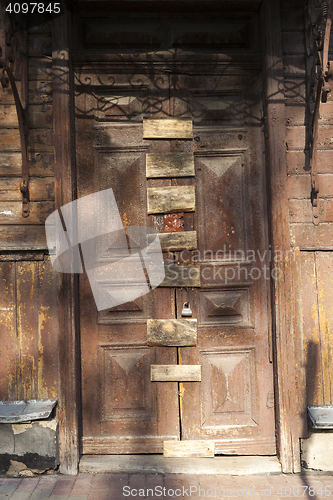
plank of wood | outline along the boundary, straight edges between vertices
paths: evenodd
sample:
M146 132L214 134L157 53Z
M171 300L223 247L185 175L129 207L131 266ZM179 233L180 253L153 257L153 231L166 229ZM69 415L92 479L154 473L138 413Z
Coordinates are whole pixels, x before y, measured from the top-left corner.
M163 282L158 286L163 287L201 287L200 270L200 266L187 266L169 265L165 265L165 278Z
M118 437L114 436L105 436L101 437L83 437L82 441L83 453L86 454L102 455L107 454L118 454L120 448L123 454L128 454L130 455L148 453L148 454L155 453L163 453L163 442L166 436L152 436L148 438L146 437L130 437L122 436ZM170 441L178 439L170 437Z
M197 248L197 231L187 231L186 232L172 233L161 233L158 235L159 237L162 250L170 251L192 250ZM155 235L148 235L148 245L155 239Z
M30 212L29 217L26 218L22 217L22 201L8 201L4 202L0 201L0 224L21 224L23 225L44 224L46 219L55 209L53 201L30 202Z
M181 119L170 118L166 119L143 119L143 139L193 139L193 123L191 119Z
M167 153L161 154L151 153L147 153L146 158L146 174L147 178L170 177L180 177L195 176L194 161L194 154L191 152L185 152L181 153Z
M43 129L48 128L52 128L53 124L53 116L52 105L42 104L44 105L29 105L29 109L28 118L29 127L38 129L41 128Z
M170 382L174 381L193 382L201 382L201 365L151 365L151 381L160 382Z
M44 225L23 225L18 223L17 225L1 225L0 228L1 250L3 251L30 250L28 251L37 250L47 250L47 246Z
M281 474L281 466L277 456L216 456L213 458L188 458L188 461L181 458L170 458L166 459L161 455L155 455L151 454L143 455L102 455L101 453L97 455L83 455L80 461L80 472L91 473L115 473L142 474L142 472L154 474L179 474L180 469L183 474L213 474L219 476L227 475L246 476L256 474Z
M21 375L18 379L18 399L33 399L38 398L38 374L37 370L38 362L38 317L38 262L16 262L17 311L17 335L20 353L18 371Z
M190 212L195 211L195 186L169 186L165 187L147 188L148 214L168 213L185 211Z
M5 104L1 106L2 110L0 114L0 127L3 128L10 128L12 127L17 128L18 126L18 120L17 115L16 108L14 104Z
M214 457L215 442L210 440L195 440L175 441L167 440L169 441L164 441L163 454L164 457L172 458L183 457Z
M40 252L7 252L4 254L0 254L0 262L26 261L44 261L44 253Z
M34 176L42 176L44 177L53 176L53 171L54 155L51 153L36 153L30 154L29 163L29 174L31 179ZM14 152L12 153L6 152L8 153L0 153L0 176L9 176L13 177L16 176L21 177L22 173L22 158L21 153Z
M1 338L0 369L0 392L2 400L18 400L17 377L17 369L19 357L17 337L17 311L16 288L16 274L15 263L11 262L0 262L0 271L2 279L2 285L0 288L0 334Z
M59 398L61 402L59 410L59 450L60 472L64 474L76 474L80 455L79 434L79 425L78 386L80 361L77 352L78 339L76 331L77 325L77 308L78 286L77 277L70 274L60 274L58 278L58 317L59 339ZM71 93L71 81L69 60L71 60L70 47L71 36L70 32L71 20L67 10L64 15L54 20L52 24L52 39L53 43L52 62L52 69L53 75L61 74L61 78L54 77L53 96L53 108L54 126L53 133L55 138L54 145L55 163L54 167L56 182L56 204L57 208L73 200L73 187L75 183L75 174L72 160L75 149L73 130L73 119L71 111L73 104Z
M271 201L270 214L271 218L270 223L274 235L273 252L277 249L284 251L290 248L290 233L288 207L288 185L285 149L284 145L286 136L285 117L285 86L280 84L283 73L282 42L286 43L285 38L281 33L280 4L279 0L270 0L269 5L264 3L262 11L264 22L265 71L267 84L266 89L266 95L271 97L267 103L267 129L269 139L267 145L267 156L270 167L270 189ZM300 472L299 429L300 415L302 411L301 407L298 403L297 375L300 369L300 360L294 348L303 340L295 336L295 342L291 343L288 339L293 323L292 294L293 289L290 263L280 266L276 263L276 271L281 270L283 279L275 280L275 299L273 303L273 316L275 320L276 340L275 347L279 362L276 369L277 385L277 407L280 417L277 422L277 445L280 451L280 457L283 473ZM292 45L297 45L293 37Z
M45 178L30 178L29 183L29 187L30 201L54 200L54 177L47 177ZM3 179L2 179L0 187L0 201L22 201L22 194L20 190L21 178L19 177L8 177Z
M180 320L176 319L167 319L163 320L159 319L147 319L147 339L148 345L177 346L194 346L197 342L197 319L184 319Z

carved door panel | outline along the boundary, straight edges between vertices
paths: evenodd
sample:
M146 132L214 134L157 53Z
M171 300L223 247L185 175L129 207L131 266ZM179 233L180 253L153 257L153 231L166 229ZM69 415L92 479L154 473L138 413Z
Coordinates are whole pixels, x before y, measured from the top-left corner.
M165 440L215 440L215 453L240 454L275 454L275 438L273 395L273 372L270 356L269 281L270 277L264 190L264 151L260 99L260 81L253 69L222 74L223 63L206 57L205 64L197 62L195 68L166 59L162 62L140 61L139 69L133 63L123 66L111 63L77 68L76 111L78 198L108 188L113 190L124 226L151 226L161 233L193 232L196 244L164 251L166 267L175 266L198 273L188 284L170 280L146 295L111 309L97 311L86 274L80 276L80 304L83 418L83 453L162 453ZM181 319L182 305L189 302L197 323L197 345L192 347L149 347L147 340L147 319ZM146 153L163 153L194 154L195 173L184 177L167 176L146 178ZM195 186L195 209L160 210L148 216L147 188ZM193 137L188 139L143 139L143 120L170 118L191 119L193 126ZM202 382L151 382L150 365L169 365L182 364L201 365Z

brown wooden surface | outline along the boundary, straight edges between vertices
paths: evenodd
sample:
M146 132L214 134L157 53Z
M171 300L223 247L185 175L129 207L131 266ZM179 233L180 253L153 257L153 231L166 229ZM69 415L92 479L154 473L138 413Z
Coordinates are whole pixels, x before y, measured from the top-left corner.
M214 448L215 444L214 441L184 441L180 442L166 441L164 442L163 455L165 457L214 457Z
M152 382L201 382L201 366L195 365L150 365L151 373L151 378Z
M177 232L167 233L160 233L159 236L160 241L162 250L171 251L188 250L192 250L197 248L197 235L196 231ZM148 242L153 240L155 236L148 236Z
M332 405L332 362L331 358L332 344L331 328L332 322L332 295L331 276L333 261L332 252L317 252L302 252L301 259L302 309L302 316L304 343L304 354L306 382L306 405Z
M200 274L200 266L190 266L186 265L184 266L179 265L167 264L165 267L165 278L159 286L162 287L199 287L201 283Z
M185 319L169 320L147 319L147 339L148 345L180 346L192 346L197 344L197 320Z
M194 156L192 152L188 152L186 153L167 153L163 154L153 153L147 153L146 158L146 172L147 178L172 177L182 177L193 176L195 175L194 164Z
M183 212L185 211L190 212L195 210L195 192L193 186L172 186L168 187L164 187L148 188L147 194L148 210L148 214L153 214L179 212Z
M192 119L167 119L143 119L143 135L144 139L193 139L193 134Z
M45 227L42 225L23 225L18 222L17 225L4 225L0 226L1 247L2 251L25 250L46 250L47 246L45 232Z
M29 192L31 201L54 200L54 178L52 177L40 179L31 178L29 184ZM22 195L20 188L21 179L13 177L8 177L2 180L0 190L0 202L7 201L21 201Z
M20 260L20 255L16 253L15 260L0 263L3 282L0 314L1 356L1 400L38 399L58 397L58 336L57 313L57 276L48 259L40 260Z
M175 318L174 290L157 288L150 294L113 308L97 312L86 275L80 279L80 299L85 305L81 312L83 446L85 450L103 453L148 453L152 450L162 453L164 439L179 439L178 400L178 388L176 382L155 384L150 381L150 365L154 363L162 364L177 364L177 348L159 346L150 348L147 344L147 319L153 317L162 319ZM95 98L87 93L80 96L76 101L78 116L76 124L78 147L77 161L78 167L78 195L83 196L92 192L112 187L117 201L119 211L125 226L138 225L147 225L147 185L145 167L145 149L142 142L142 124L123 124L128 133L124 136L123 128L116 124L106 129L95 128L91 120L86 118L85 109L89 109ZM81 141L85 137L96 137L97 148L92 147L91 141ZM123 76L116 76L121 81ZM101 444L105 439L105 447Z
M60 274L58 292L59 352L59 426L60 472L67 474L76 474L79 460L79 425L80 385L77 332L77 277L70 274ZM76 196L73 151L72 117L71 113L74 105L71 96L70 63L70 51L69 53L71 24L69 12L55 20L52 27L52 72L53 94L53 126L55 163L54 168L56 184L55 189L56 208L72 201ZM36 63L34 67L35 79L45 81L45 77L51 74L51 64L44 65Z
M183 235L190 231L197 231L198 250L173 251L165 252L167 280L150 294L113 308L97 312L87 277L80 276L81 329L83 420L83 439L85 453L136 453L159 448L162 435L169 435L163 440L213 440L220 453L272 454L276 453L271 353L269 295L269 278L263 277L262 266L269 264L267 229L265 164L263 160L264 136L262 127L261 84L258 64L253 65L243 53L239 63L225 66L223 56L194 55L190 65L188 56L166 54L163 69L140 55L140 67L131 64L131 56L124 56L128 64L125 71L111 54L97 56L92 68L81 63L88 55L77 55L75 79L83 91L76 96L76 130L79 197L112 187L124 226L148 224L164 235ZM198 326L197 346L179 347L147 346L147 319L180 319L183 302L189 302ZM146 177L146 154L182 153L194 153L196 177ZM143 122L145 118L187 117L194 122L193 140L143 139ZM147 188L153 192L185 189L195 191L195 215L183 207L163 207L159 214L151 215L147 205ZM187 365L202 366L202 382L150 382L150 365L175 365L178 371ZM116 89L127 89L110 96L105 87L111 75ZM139 93L134 81L139 81L145 92ZM248 251L255 255L254 261L246 261ZM178 274L180 270L186 273L186 279Z
M282 42L285 50L292 47L298 47L294 32L290 37L281 38L280 3L275 1L264 1L262 22L265 27L265 61L267 129L268 138L267 147L267 157L270 174L270 194L271 238L273 251L280 250L284 252L289 250L288 195L285 139L286 135L285 126L284 81L283 75ZM300 342L299 338L295 338L292 323L291 271L289 258L287 258L279 265L284 279L274 281L274 326L276 345L276 356L277 382L276 386L277 404L278 448L283 472L300 472L299 427L299 413L305 409L298 407L298 398L296 385L297 375L296 354L296 343ZM304 44L303 35L300 44ZM288 51L289 55L296 52Z

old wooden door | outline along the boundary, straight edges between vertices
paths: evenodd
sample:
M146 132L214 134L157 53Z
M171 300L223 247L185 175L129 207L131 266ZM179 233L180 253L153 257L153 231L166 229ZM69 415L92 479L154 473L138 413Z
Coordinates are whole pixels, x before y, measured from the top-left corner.
M108 310L97 312L87 276L80 274L80 303L83 421L83 454L162 453L165 440L214 440L216 453L239 454L275 454L275 434L269 305L270 259L267 235L260 63L248 30L253 28L253 19L235 21L231 30L224 25L198 23L175 28L171 46L169 51L130 53L134 43L144 39L143 32L123 39L116 29L105 31L86 18L86 47L96 49L103 31L104 49L107 44L115 50L99 58L90 54L91 63L77 62L75 71L77 164L78 198L108 188L113 189L124 226L150 226L165 234L163 244L172 249L164 252L167 274L177 265L183 274L146 295ZM147 320L152 319L180 319L184 302L190 303L193 319L197 319L197 344L191 347L149 346L147 340ZM151 382L150 365L200 364L202 372L201 382ZM195 205L187 200L175 210L166 203L150 210L147 200L152 188L194 186ZM195 171L178 175L172 170L146 176L147 154L158 154L177 153L178 163L184 167L193 152ZM152 119L165 120L170 118L184 120L194 132L185 139L176 122L174 135L168 123L161 135L154 136L144 131L144 127L153 127ZM198 35L202 46L207 42L211 51L195 52ZM224 42L214 43L215 31L226 30ZM120 38L126 54L120 57L115 53ZM183 233L183 237L170 244L171 233ZM221 43L231 51L232 56L222 55Z

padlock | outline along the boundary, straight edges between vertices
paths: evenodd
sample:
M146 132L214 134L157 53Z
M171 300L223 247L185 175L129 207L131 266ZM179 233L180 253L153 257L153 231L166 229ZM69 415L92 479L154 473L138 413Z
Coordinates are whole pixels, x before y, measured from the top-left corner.
M188 302L184 302L182 310L181 315L187 317L192 317L192 311Z

